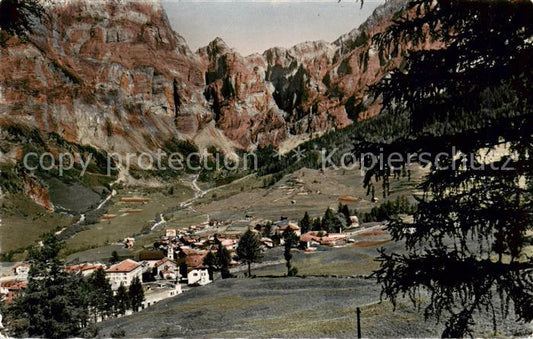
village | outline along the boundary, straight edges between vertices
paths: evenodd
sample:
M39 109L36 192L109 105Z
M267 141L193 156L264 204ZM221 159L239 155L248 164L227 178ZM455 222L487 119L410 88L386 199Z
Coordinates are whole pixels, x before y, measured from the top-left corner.
M66 273L89 277L99 270L103 270L115 294L120 287L128 288L136 280L141 282L144 296L140 309L147 308L162 300L176 296L193 288L198 288L221 278L234 277L239 278L247 276L246 267L237 255L239 241L245 231L250 230L259 244L262 253L284 244L284 234L292 232L298 241L291 246L292 250L311 255L322 247L336 248L361 245L365 247L370 236L380 235L383 239L385 222L371 222L360 224L358 216L350 215L336 233L331 232L306 230L303 234L299 223L282 216L278 221L258 220L247 214L243 220L228 222L210 221L184 228L166 228L157 241L150 248L145 247L130 258L118 258L114 252L109 262L82 262L64 266ZM0 283L0 293L2 300L9 304L15 300L27 287L30 268L30 262L19 262L11 268L11 275L2 276ZM222 251L228 254L227 273L212 266L206 260L209 254L214 255ZM283 257L276 261L259 261L253 264L254 269L284 262ZM135 238L128 237L123 240L124 249L132 249L135 245ZM134 310L128 309L124 315L132 314Z

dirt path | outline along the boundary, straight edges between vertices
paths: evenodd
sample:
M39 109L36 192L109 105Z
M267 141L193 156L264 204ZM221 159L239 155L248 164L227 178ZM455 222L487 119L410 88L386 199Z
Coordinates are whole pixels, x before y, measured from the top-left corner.
M96 208L92 210L93 211L100 210L107 203L117 194L116 190L111 188L115 185L121 182L126 182L126 176L121 166L118 166L118 175L116 180L112 182L109 186L112 190L108 196L102 200ZM63 228L55 233L56 236L58 236L64 232L67 228L79 225L85 221L87 213L92 212L88 211L85 213L80 214L80 219L75 223Z
M194 197L185 201L179 204L179 208L176 212L185 208L192 210L194 212L198 212L191 206L196 202L204 197L209 193L215 190L222 189L227 186L237 183L246 179L250 176L255 174L248 175L221 186L211 188L206 190L202 190L198 185L197 180L198 182L199 175L195 175L193 179L190 184L191 187L195 193ZM206 222L209 222L211 220L211 216L209 214L205 213L206 218ZM152 231L154 228L152 226Z

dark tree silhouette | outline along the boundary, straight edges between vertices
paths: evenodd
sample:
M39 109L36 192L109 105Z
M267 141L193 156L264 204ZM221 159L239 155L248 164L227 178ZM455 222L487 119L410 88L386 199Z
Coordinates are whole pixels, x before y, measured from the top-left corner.
M342 223L334 212L331 208L328 208L325 212L324 216L322 219L322 225L321 229L328 233L338 232L342 227Z
M251 277L251 263L255 262L259 262L262 257L262 253L259 241L258 242L257 238L251 230L247 230L240 239L238 245L236 252L240 260L247 264L248 268L248 277Z
M113 316L114 312L114 306L115 302L111 285L103 269L100 269L93 273L89 280L90 288L89 303L96 319L99 314L102 319L104 319L107 317Z
M131 305L130 298L128 292L126 288L122 283L118 288L114 297L115 299L115 308L116 314L120 315L124 315L128 309L130 309Z
M390 60L403 52L405 63L372 89L375 96L383 101L382 115L405 117L409 123L406 138L389 145L385 152L400 149L411 151L450 152L453 145L460 154L456 158L444 157L432 163L430 173L421 187L425 193L419 201L413 225L396 220L387 227L395 241L405 241L406 254L380 252L381 267L375 274L383 289L383 295L395 303L398 297L407 296L417 305L418 293L424 290L429 296L424 316L445 320L444 337L461 337L472 333L476 313L489 312L497 325L495 308L500 306L505 317L511 304L517 316L526 321L533 321L533 260L524 255L523 250L528 241L527 232L532 229L531 177L532 125L531 67L525 67L533 58L531 38L533 34L533 3L529 0L505 1L413 0L406 5L406 9L390 28L374 39L384 59ZM473 156L485 147L492 147L505 143L514 156L482 160ZM422 51L419 46L428 41L434 42L434 48ZM410 41L413 47L409 51L400 49ZM382 171L376 175L385 177L389 174ZM500 296L501 304L495 303L496 296Z
M311 223L312 221L307 211L306 211L303 218L302 219L299 224L300 229L302 234L309 232L311 229Z
M81 275L70 275L66 273L63 266L57 256L63 244L53 235L43 240L43 247L37 250L32 250L29 257L31 264L27 291L16 301L18 305L17 309L23 312L19 315L26 319L26 328L28 336L33 337L61 338L79 336L88 324L88 302L85 289L85 283Z
M129 287L128 292L129 298L133 311L136 312L140 309L144 300L144 293L141 281L138 277L134 277Z
M217 269L217 259L215 255L212 251L209 251L203 260L203 264L207 267L210 280L214 280L214 274L213 274Z
M110 263L113 264L118 263L120 260L120 258L117 251L115 250L113 250L111 254Z
M221 277L224 279L232 277L231 276L231 274L229 270L229 266L231 262L231 256L228 250L220 244L219 245L217 251L217 261L219 269L221 273Z
M291 265L292 256L291 249L299 244L299 238L293 230L289 228L287 228L282 235L284 242L284 257L286 261L287 273L288 276L295 276L297 273L297 269Z
M231 255L227 249L223 246L219 240L215 237L218 244L216 254L210 251L204 258L203 263L208 269L211 279L214 271L220 271L222 279L230 278L229 266L231 262Z

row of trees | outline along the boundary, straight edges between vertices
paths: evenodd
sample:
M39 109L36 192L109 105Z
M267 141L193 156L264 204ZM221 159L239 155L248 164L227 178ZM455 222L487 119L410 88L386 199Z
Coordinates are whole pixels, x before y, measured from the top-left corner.
M262 247L257 235L249 229L240 237L236 253L236 259L247 265L248 276L251 277L251 264L260 262L263 257ZM217 250L214 254L211 250L205 257L203 263L209 269L211 279L214 271L220 272L223 279L231 277L229 270L229 266L232 258L228 250L219 242ZM299 238L292 229L287 229L282 234L284 250L284 257L286 261L287 271L287 276L296 276L297 270L291 263L292 258L291 249L298 246L299 242Z
M399 214L406 214L413 215L416 211L416 205L410 203L408 199L404 196L399 196L393 201L389 200L384 202L378 206L374 207L367 213L363 213L361 218L363 222L372 222L390 220L395 216Z
M368 213L360 213L355 209L350 209L348 205L339 203L336 214L330 207L326 210L323 217L311 218L307 211L299 223L302 234L311 231L322 231L328 233L338 232L344 227L349 226L352 222L350 216L358 216L362 222L370 222L390 220L399 214L414 214L416 210L416 205L410 203L408 199L404 196L398 196L394 201L387 200L380 205L372 208Z
M139 278L135 277L128 288L121 284L115 293L113 293L110 282L107 278L103 269L99 269L90 278L86 280L89 284L89 292L90 299L89 308L91 309L95 323L99 318L103 319L123 315L130 309L136 312L140 309L144 300L144 292L142 287L142 283Z
M13 336L20 336L58 338L81 336L94 337L98 332L94 324L98 320L123 315L130 309L137 311L141 306L144 299L144 294L140 280L136 278L128 288L121 285L114 294L104 270L99 270L88 277L84 277L80 274L68 274L58 256L62 243L53 235L46 238L43 242L43 247L31 250L29 256L30 268L27 290L11 304L2 306L6 309L6 324Z
M349 220L349 211L346 216L343 212L339 213L340 212L335 213L332 208L328 208L325 212L323 217L311 218L307 212L305 212L304 217L300 220L299 224L302 234L306 233L310 231L322 231L326 233L335 233L340 231L344 227L348 224Z

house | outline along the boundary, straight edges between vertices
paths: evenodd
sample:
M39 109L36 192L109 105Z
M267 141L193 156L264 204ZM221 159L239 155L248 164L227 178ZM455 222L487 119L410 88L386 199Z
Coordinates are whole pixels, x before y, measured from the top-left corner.
M208 271L206 267L204 267L203 261L208 252L209 251L200 251L196 252L189 252L185 258L184 262L186 266L187 277L187 281L188 285L198 285L202 286L207 284L211 282Z
M193 245L197 241L193 238L188 236L184 236L180 238L181 242L185 245L189 245L187 246Z
M354 215L349 217L351 224L350 223L349 227L358 227L360 226L359 222L359 218L356 216Z
M333 247L343 245L347 242L348 235L340 233L331 233L327 234L323 232L312 231L304 234L300 238L300 245L299 247L305 250L312 250L316 249L316 246L321 245Z
M98 270L101 269L105 270L106 266L102 264L96 263L97 264L83 263L85 264L72 265L65 267L65 271L70 274L81 273L84 277L88 276L92 274Z
M18 280L27 280L30 269L30 265L31 264L22 262L14 266L13 269L14 273Z
M346 244L348 236L344 234L338 233L330 233L325 236L320 238L320 244L323 245L332 247L336 247L341 246Z
M8 304L14 301L27 287L27 281L13 280L6 281L0 281L0 300L4 300Z
M106 275L109 279L113 290L116 290L121 284L128 287L136 276L140 281L142 278L143 267L140 263L130 259L125 260L112 266L106 270Z
M197 285L202 286L207 284L211 282L208 271L206 268L196 268L191 270L190 270L187 275L188 281L188 285Z
M168 257L167 256L165 252L161 250L144 250L139 253L138 258L139 262L144 262L152 269L154 268L155 264L164 258Z
M258 240L261 242L262 246L263 245L267 248L273 248L274 246L273 240L271 238L265 237L263 237Z
M178 266L176 262L165 257L159 261L154 265L154 274L156 278L169 279L175 280L179 278L179 271Z
M299 226L295 223L291 222L288 222L287 224L280 226L276 229L276 234L280 236L282 236L283 232L288 229L292 230L298 236L302 235L301 234L301 230Z
M128 237L124 239L123 243L125 248L132 248L134 246L135 238L129 237Z
M177 295L182 293L181 284L165 283L155 283L148 283L143 285L144 295L144 300L141 307L143 309L152 305L160 301Z
M321 237L317 234L320 232L309 232L300 236L300 245L299 247L305 250L312 250L316 249L316 246L320 245L320 241Z
M231 251L236 250L236 249L238 245L238 241L237 239L223 238L218 238L218 241L219 239L221 245L229 251Z
M176 237L177 233L176 234L176 229L166 229L165 235L167 236L165 237L171 238Z

